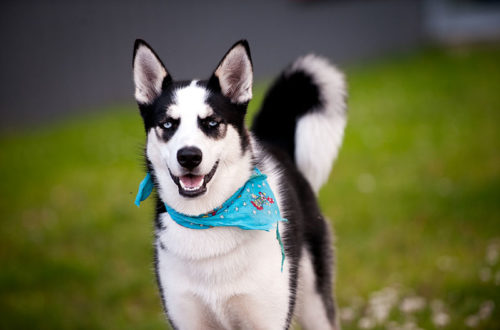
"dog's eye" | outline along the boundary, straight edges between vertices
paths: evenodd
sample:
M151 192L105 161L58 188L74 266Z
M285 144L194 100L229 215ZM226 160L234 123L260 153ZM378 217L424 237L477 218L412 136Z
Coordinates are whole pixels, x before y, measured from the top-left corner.
M208 118L199 119L198 123L200 128L206 132L204 133L211 134L216 134L218 133L220 129L219 129L224 123L224 122L221 118L211 117L206 117Z
M173 122L169 120L170 121L166 121L163 125L164 128L169 129L173 127Z

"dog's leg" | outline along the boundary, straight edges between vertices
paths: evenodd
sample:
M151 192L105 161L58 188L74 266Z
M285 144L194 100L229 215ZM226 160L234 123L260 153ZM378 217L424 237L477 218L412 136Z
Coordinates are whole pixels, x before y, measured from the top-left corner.
M258 298L248 295L237 295L229 299L226 305L227 312L230 316L229 320L231 329L250 330L268 330L285 329L287 312L278 311L276 302L267 301L269 302L258 301Z
M176 297L168 296L176 303L169 304L167 303L169 317L176 328L180 330L186 329L201 330L214 330L223 329L223 326L217 321L215 316L211 310L197 297L190 293L186 293L182 294L176 294Z
M340 327L335 319L331 319L328 314L327 304L333 304L333 301L325 302L325 295L319 294L316 283L316 277L310 255L305 249L300 264L300 275L297 306L297 320L303 329L312 330L340 330Z

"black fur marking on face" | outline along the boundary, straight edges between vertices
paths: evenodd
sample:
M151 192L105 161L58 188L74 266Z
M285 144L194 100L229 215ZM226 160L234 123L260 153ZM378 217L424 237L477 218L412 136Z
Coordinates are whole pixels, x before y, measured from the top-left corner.
M239 134L242 151L243 154L249 149L250 141L248 133L245 127L244 119L246 114L248 103L238 104L234 103L228 98L222 95L221 92L217 77L213 76L209 81L201 81L197 83L200 86L206 88L209 92L205 102L212 108L215 114L213 118L220 118L228 125L232 125Z
M161 129L160 130L156 130L158 136L158 132L160 132L159 136L162 140L166 142L170 140L177 130L180 124L180 119L175 119L168 116L164 117L166 118L157 126Z
M162 131L165 131L164 124L168 119L166 111L175 101L175 91L188 86L192 82L188 81L182 81L180 82L170 82L162 87L163 89L161 95L154 100L152 104L149 105L139 104L140 112L144 122L146 134L154 127L160 127ZM171 135L169 132L162 132L161 137L165 142L171 138L175 132L170 131Z
M198 125L201 130L209 137L217 140L225 137L227 130L227 126L223 119L217 116L209 116L205 118L198 118Z

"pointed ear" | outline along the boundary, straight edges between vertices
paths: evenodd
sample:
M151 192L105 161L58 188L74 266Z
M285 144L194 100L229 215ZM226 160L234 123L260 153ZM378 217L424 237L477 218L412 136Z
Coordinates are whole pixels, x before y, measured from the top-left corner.
M211 83L217 83L223 95L227 97L234 103L238 103L240 104L249 102L252 97L253 69L248 42L245 40L241 40L232 46L220 62L211 79Z
M135 86L135 97L138 103L143 104L151 104L161 93L163 86L172 80L165 67L159 58L150 46L144 41L140 39L136 39L134 47L133 66L133 75Z

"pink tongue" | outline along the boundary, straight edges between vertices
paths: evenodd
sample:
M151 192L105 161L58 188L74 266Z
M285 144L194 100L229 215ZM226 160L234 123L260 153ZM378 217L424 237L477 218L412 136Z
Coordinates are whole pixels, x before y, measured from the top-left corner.
M204 176L200 175L201 176L189 175L184 175L186 176L181 176L180 179L185 187L188 188L196 188L200 186L201 186Z

